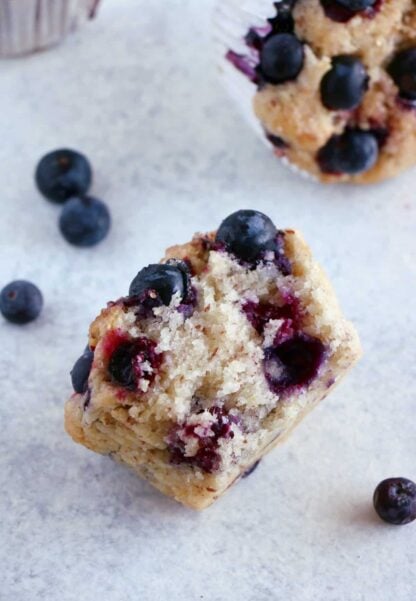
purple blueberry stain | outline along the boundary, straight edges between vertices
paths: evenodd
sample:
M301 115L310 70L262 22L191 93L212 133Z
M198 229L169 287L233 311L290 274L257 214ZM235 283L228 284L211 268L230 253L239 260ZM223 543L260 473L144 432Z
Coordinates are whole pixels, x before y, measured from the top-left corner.
M290 261L285 252L285 231L278 231L275 241L275 251L274 262L282 275L287 276L292 274L292 266Z
M317 375L320 367L325 359L326 351L325 345L318 339L303 333L296 333L294 336L265 349L263 366L266 379L268 383L270 390L276 394L280 394L294 390L292 389L307 387Z
M263 334L266 325L272 320L284 320L284 322L290 322L291 328L296 327L301 317L298 300L293 297L289 302L281 306L266 302L247 301L242 304L242 309L250 323L260 335Z
M116 330L108 333L105 342L105 348L104 352L108 355L108 372L113 384L117 385L129 391L139 391L140 380L145 380L151 385L163 360L163 354L156 351L157 345L155 341L143 336L136 339L131 339Z
M259 82L256 68L259 60L251 56L241 54L229 49L225 56L226 60L230 62L233 66L247 77L251 81L256 84Z
M416 110L416 101L412 101L404 98L399 95L398 95L396 99L397 106L401 109L407 111L411 111L415 112Z
M326 384L326 388L328 389L330 388L335 384L336 380L333 376L332 378L329 379Z
M260 85L260 79L257 70L259 62L259 54L263 48L264 41L273 29L269 23L261 27L251 27L244 37L244 41L247 47L247 53L243 54L230 49L226 53L225 58L238 70L256 85Z
M234 428L240 426L240 419L236 416L227 411L225 407L217 406L213 406L208 411L214 419L206 423L202 418L203 411L198 412L201 416L201 422L193 423L186 422L182 424L178 424L173 427L167 439L168 448L170 456L170 460L172 464L181 465L187 465L201 469L204 473L213 473L219 470L221 465L221 457L219 451L219 441L234 438ZM186 456L186 447L188 442L196 442L196 452L191 456Z
M196 288L191 285L188 288L187 294L181 303L177 306L177 311L183 315L185 319L190 318L193 314L198 302L198 296Z
M254 27L250 28L246 35L245 34L244 40L248 47L258 51L262 50L261 49L264 38L271 32L271 25L266 25L262 27Z

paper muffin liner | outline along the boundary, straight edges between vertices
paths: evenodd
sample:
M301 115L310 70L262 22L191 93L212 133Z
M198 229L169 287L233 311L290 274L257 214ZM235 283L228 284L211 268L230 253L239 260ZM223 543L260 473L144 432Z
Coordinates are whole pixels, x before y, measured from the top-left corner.
M0 57L11 57L26 54L49 47L58 43L83 22L95 16L100 0L0 0Z
M274 153L282 163L296 173L310 180L317 181L315 177L292 163L284 154L280 155L273 144L268 140L267 135L254 112L253 101L257 88L255 81L255 69L259 61L259 53L247 43L246 36L252 29L261 35L266 35L272 29L267 20L275 15L275 4L279 4L283 0L220 0L216 6L214 14L214 39L216 55L222 81L229 94L234 100L239 111L245 120L268 147L273 149Z

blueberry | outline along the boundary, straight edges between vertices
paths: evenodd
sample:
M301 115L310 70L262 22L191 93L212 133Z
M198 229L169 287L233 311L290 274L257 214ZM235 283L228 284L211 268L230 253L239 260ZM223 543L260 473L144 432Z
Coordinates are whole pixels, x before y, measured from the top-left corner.
M131 390L136 390L138 377L140 378L141 374L140 367L138 372L136 375L134 357L136 356L134 344L129 342L125 342L120 345L112 355L109 362L108 370L113 382L120 385L125 388Z
M66 240L73 245L81 247L89 247L95 245L104 239L107 235L110 228L111 220L109 211L106 205L101 201L92 197L76 197L69 200L63 208L59 221L59 225L61 232Z
M276 12L276 16L272 18L268 19L268 21L272 27L272 32L293 32L294 26L294 22L292 12L296 0L282 0L279 2L274 4Z
M400 52L394 57L387 70L390 75L399 89L401 97L411 101L416 101L416 48L410 48Z
M378 158L379 150L377 139L373 133L367 131L356 129L348 129L343 134L332 136L324 147L318 152L317 159L321 169L324 173L343 174L343 173L352 175L361 173L369 170L376 162Z
M71 377L72 385L75 392L82 394L87 390L88 380L92 365L94 357L94 353L87 347L84 352L75 363L70 373Z
M308 385L316 376L325 356L325 347L319 339L300 333L293 337L277 345L265 349L264 354L264 370L267 381L271 390L278 394L295 387Z
M279 33L268 38L261 49L259 71L261 76L265 81L273 84L277 84L296 79L303 66L304 56L304 51L303 46L296 36L290 33Z
M56 203L63 203L73 196L84 195L88 192L92 181L92 172L90 164L84 155L72 150L66 149L61 149L49 153L43 157L36 168L35 179L39 191L49 200Z
M129 293L130 296L140 296L148 290L154 290L158 295L164 305L168 306L176 293L179 293L181 300L185 298L187 291L187 267L185 263L181 262L172 264L151 264L140 271L133 280L130 286Z
M289 320L293 324L300 322L300 311L297 303L293 301L282 306L278 306L274 304L266 302L257 302L249 299L242 304L242 310L253 327L256 329L259 334L263 334L268 323L272 320Z
M336 22L343 23L347 22L360 12L367 11L368 16L373 16L379 0L320 0L325 13L326 17ZM374 9L371 12L370 9Z
M216 241L225 245L226 249L237 257L245 261L254 262L262 257L266 250L276 250L276 240L278 233L273 223L269 217L258 211L252 210L239 210L226 218L221 224L216 235Z
M378 0L336 0L335 3L339 4L345 8L353 12L359 12L367 9L373 6Z
M156 371L160 367L162 360L162 354L156 351L156 343L146 337L142 337L134 340L122 342L114 351L110 358L108 366L108 371L113 382L129 390L134 391L138 389L139 380L143 379L152 383L156 375Z
M36 319L39 315L43 306L43 298L41 293L37 286L30 282L22 280L18 280L10 283L3 288L0 294L0 311L7 320L16 324L26 324Z
M332 68L326 73L321 82L321 98L325 107L331 110L350 110L357 107L360 103L367 88L368 78L365 68L361 61L356 57L340 55L334 58L332 62Z
M268 141L276 148L280 150L285 150L289 147L287 143L279 136L266 132L265 134Z
M376 487L373 499L374 508L381 519L391 524L398 525L403 525L411 522L416 519L416 484L405 478L400 477L396 478L390 478L383 481Z

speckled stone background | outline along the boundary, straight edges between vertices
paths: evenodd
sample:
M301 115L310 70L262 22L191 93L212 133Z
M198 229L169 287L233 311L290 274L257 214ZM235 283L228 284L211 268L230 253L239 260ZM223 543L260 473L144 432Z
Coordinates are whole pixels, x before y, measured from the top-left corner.
M0 62L0 284L17 277L33 279L43 290L46 303L41 319L21 329L0 321L1 434L0 439L0 599L22 601L165 601L283 601L413 601L416 597L416 524L393 528L377 520L370 502L377 481L395 474L416 479L415 392L416 170L395 181L369 188L323 187L297 178L279 165L242 121L219 84L210 56L211 0L104 0L100 17L55 50L25 59ZM345 382L298 429L287 444L267 457L252 477L239 483L219 503L203 513L194 513L163 497L122 467L73 444L63 431L63 402L70 393L69 370L85 343L88 324L105 302L124 293L139 267L158 259L166 245L189 239L194 231L212 229L230 212L240 207L263 209L278 225L302 228L314 251L331 276L346 312L360 330L366 356ZM109 202L113 217L112 235L100 246L89 250L73 249L61 238L56 225L59 210L39 197L31 180L35 163L45 151L64 145L82 149L95 166L94 193Z

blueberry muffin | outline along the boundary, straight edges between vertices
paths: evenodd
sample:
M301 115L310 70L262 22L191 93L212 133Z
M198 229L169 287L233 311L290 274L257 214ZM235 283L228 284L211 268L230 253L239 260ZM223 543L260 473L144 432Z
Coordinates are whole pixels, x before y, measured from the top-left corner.
M275 154L301 170L324 182L372 183L394 176L415 163L416 151L416 3L412 0L284 0L274 3L267 0L247 1L225 0L220 6L217 28L226 79L240 103L246 102L241 96L249 96L264 137L274 149ZM244 88L235 78L236 70L253 85Z
M128 465L162 492L190 507L201 509L211 504L266 453L285 438L295 426L340 380L360 356L359 340L353 327L343 316L327 278L314 260L301 235L293 230L278 230L268 217L256 211L243 210L230 215L214 233L196 235L191 242L168 249L162 263L143 268L132 281L128 295L108 305L91 325L88 347L73 368L72 380L75 391L66 404L65 419L66 429L76 442Z

